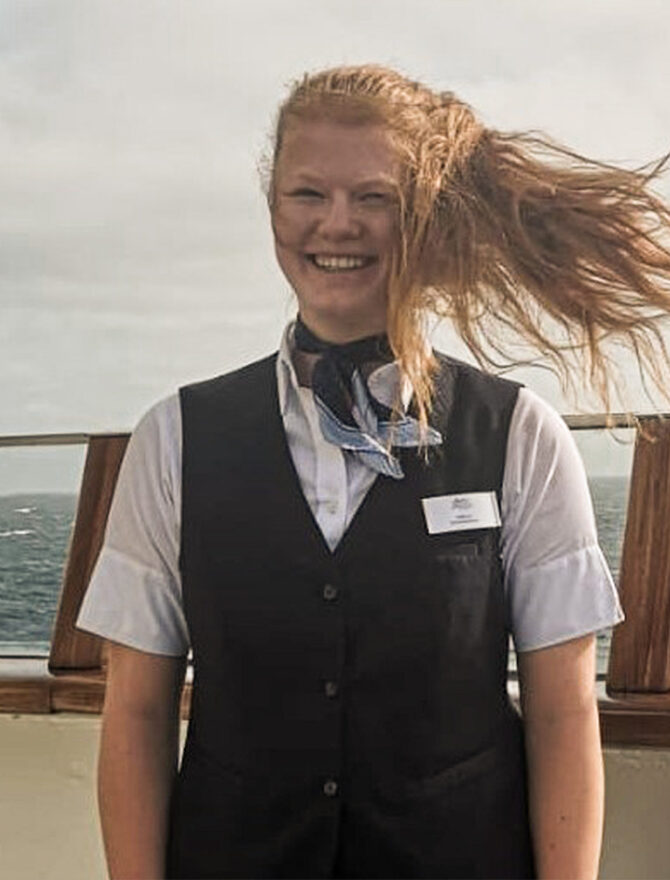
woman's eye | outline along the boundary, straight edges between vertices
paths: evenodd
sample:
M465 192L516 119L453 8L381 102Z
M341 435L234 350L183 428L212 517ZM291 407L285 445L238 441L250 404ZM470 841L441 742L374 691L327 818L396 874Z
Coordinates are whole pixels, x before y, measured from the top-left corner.
M388 201L388 194L381 192L368 192L361 195L361 200L365 202L374 204L378 203L380 204L384 203Z
M323 197L321 193L313 189L307 188L301 188L291 192L290 195L296 197L300 198L315 199L319 199Z

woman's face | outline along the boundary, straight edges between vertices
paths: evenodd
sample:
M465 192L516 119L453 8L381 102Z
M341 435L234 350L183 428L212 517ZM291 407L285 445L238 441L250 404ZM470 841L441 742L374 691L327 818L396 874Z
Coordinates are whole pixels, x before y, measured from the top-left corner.
M347 124L324 120L290 122L285 132L274 175L274 196L271 211L276 253L279 264L296 294L302 319L322 340L344 342L385 331L387 316L387 288L393 253L398 235L398 209L397 198L398 164L383 126L368 124Z

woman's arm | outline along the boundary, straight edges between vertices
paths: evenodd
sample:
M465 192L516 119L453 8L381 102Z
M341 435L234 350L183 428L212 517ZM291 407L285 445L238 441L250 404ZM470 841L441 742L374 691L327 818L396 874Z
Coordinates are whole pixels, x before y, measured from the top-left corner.
M164 878L170 792L177 769L179 733L179 704L185 669L185 658L151 654L110 642L107 680L98 769L98 794L101 824L110 878L118 880L160 880Z
M530 820L535 852L537 875L540 880L593 880L597 877L603 826L604 783L597 703L595 691L595 636L591 634L547 648L519 653L518 660L522 712L524 719L528 773Z

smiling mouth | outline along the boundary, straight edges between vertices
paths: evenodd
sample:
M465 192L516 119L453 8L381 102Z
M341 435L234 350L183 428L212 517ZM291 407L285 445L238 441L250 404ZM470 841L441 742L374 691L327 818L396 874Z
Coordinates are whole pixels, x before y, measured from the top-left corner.
M307 254L307 259L315 266L322 271L331 272L353 271L363 269L371 265L376 259L375 257L354 255L339 255Z

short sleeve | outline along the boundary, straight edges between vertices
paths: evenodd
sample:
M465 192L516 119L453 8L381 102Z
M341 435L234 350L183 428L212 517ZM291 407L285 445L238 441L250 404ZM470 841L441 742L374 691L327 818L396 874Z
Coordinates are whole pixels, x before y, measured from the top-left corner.
M181 419L178 395L173 395L153 406L141 419L131 437L121 466L107 524L103 546L92 575L76 624L79 628L144 651L178 657L189 652L189 638L182 605L181 584L178 561L180 537L181 475Z
M595 518L584 467L574 440L560 415L530 390L523 388L520 392L510 426L502 494L502 556L512 635L517 651L523 651L546 647L614 625L624 619L617 592L598 542Z

